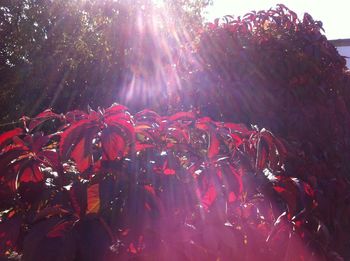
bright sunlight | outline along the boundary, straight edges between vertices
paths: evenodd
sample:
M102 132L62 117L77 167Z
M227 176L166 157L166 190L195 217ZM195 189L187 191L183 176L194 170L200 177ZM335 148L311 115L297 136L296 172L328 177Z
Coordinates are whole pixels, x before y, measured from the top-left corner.
M322 21L324 26L325 32L329 39L339 39L350 38L350 32L349 27L350 21L349 12L349 1L345 0L332 0L334 1L323 0L317 1L313 0L309 1L301 0L287 0L283 1L273 0L251 0L247 1L233 0L215 0L212 5L207 8L207 13L206 18L210 21L218 17L226 15L233 14L236 16L242 16L252 10L266 10L275 6L281 2L294 11L301 17L306 12L310 13L314 18Z

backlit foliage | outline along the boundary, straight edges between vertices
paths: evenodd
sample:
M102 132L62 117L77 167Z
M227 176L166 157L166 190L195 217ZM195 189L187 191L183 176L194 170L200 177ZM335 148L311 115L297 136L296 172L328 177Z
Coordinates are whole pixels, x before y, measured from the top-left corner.
M1 210L0 239L0 254L9 257L22 256L24 260L308 260L346 260L350 258L349 190L350 123L349 76L344 60L322 33L322 24L307 14L301 19L282 4L268 11L252 12L241 18L228 16L202 27L198 16L205 3L201 1L158 1L158 7L148 1L136 1L134 5L122 5L120 1L47 1L51 8L43 9L40 1L24 1L25 4L0 9L3 21L1 56L2 111L8 118L21 117L14 128L0 135L0 206ZM105 107L116 100L126 104L131 109L116 104L106 109L80 111L89 104L94 108ZM193 7L189 13L185 12L191 3L202 3ZM176 16L187 22L177 24ZM39 109L54 107L37 114ZM39 21L43 14L43 26Z
M325 256L320 249L326 246L317 241L319 220L311 215L316 205L314 189L310 183L288 175L284 170L286 158L292 154L287 150L286 143L265 129L248 128L241 124L216 122L207 117L199 118L192 112L180 112L163 118L151 110L144 110L132 116L123 105L114 105L105 110L73 111L59 116L48 109L31 120L23 119L23 127L4 133L0 136L1 192L1 255L9 255L15 251L23 255L24 260L128 260L135 257L145 260L169 259L176 260L230 260L235 257L241 260L256 260L257 255L263 260L323 260L316 258Z

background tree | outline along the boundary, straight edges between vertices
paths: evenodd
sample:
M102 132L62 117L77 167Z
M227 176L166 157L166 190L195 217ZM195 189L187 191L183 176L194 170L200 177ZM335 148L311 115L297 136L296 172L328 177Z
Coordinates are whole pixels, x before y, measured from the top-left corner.
M165 1L157 5L149 1L114 1L110 0L96 1L2 1L0 8L0 32L2 41L0 46L1 104L1 117L5 122L19 118L24 114L33 115L48 107L52 107L61 112L74 108L85 108L88 104L93 107L106 106L117 100L126 100L123 89L128 88L134 74L151 82L155 72L149 68L169 62L171 50L180 38L189 37L195 33L202 24L201 12L208 2L199 0ZM148 72L144 74L146 67Z

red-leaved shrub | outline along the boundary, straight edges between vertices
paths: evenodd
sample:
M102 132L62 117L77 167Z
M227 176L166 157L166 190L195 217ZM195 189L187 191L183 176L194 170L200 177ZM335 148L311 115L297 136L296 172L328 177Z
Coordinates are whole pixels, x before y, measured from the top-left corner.
M324 242L327 232L320 219L312 214L317 206L315 186L312 182L294 177L285 171L286 159L293 156L286 142L276 137L266 129L252 129L240 124L214 121L207 117L199 118L192 112L180 112L163 118L151 110L144 110L132 116L123 105L113 105L107 109L91 110L87 113L76 110L59 116L48 109L33 119L23 118L23 126L2 134L0 138L1 200L0 247L2 256L22 255L23 260L129 260L233 260L325 260L329 257L328 246Z
M249 13L241 18L228 16L207 26L200 36L193 54L195 62L183 65L183 90L179 95L181 108L194 108L204 115L209 116L216 120L231 121L262 126L270 130L277 136L287 140L298 157L289 158L286 165L286 171L292 175L312 183L317 192L317 209L313 215L320 217L327 230L322 240L342 254L346 260L350 258L349 248L350 236L349 209L350 190L349 183L350 131L350 74L345 65L345 60L322 33L322 22L314 21L308 13L300 20L293 11L282 5L278 5L275 9Z

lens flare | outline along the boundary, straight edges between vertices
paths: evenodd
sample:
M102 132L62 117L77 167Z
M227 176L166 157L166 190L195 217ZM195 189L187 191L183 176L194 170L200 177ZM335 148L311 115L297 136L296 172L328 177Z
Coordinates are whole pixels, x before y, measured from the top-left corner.
M135 14L136 28L133 32L134 35L128 40L130 48L127 52L126 61L129 69L125 72L123 84L118 98L124 103L133 107L140 108L148 107L152 104L157 104L158 109L168 109L168 99L176 97L181 89L181 78L180 78L177 65L180 60L189 59L188 51L186 53L186 47L191 41L191 34L181 20L176 20L177 10L164 1L158 0L149 5L145 5Z

